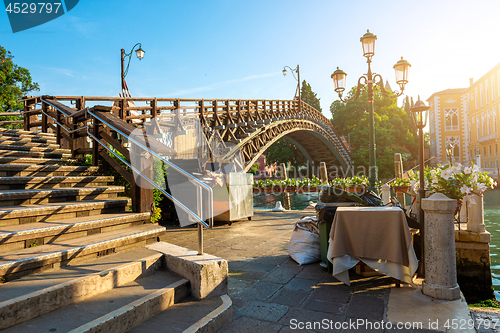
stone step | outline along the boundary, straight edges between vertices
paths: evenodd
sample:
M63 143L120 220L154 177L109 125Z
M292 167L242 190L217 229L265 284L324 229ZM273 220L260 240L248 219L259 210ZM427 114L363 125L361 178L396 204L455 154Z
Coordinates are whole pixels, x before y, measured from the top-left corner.
M109 182L113 182L114 178L113 176L82 176L80 177L0 177L0 190L12 190L52 188L61 188L84 187L102 187L107 186Z
M0 164L0 177L48 177L71 176L84 176L96 174L99 167L89 166L71 166L49 165L32 165Z
M4 134L0 132L0 140L18 142L29 143L31 142L34 143L58 144L56 138L46 137L36 137L16 136L4 135Z
M101 257L81 261L77 264L71 264L56 269L50 270L34 275L29 275L0 285L0 330L29 320L65 306L99 294L114 288L122 286L142 276L156 272L161 268L164 258L158 252L141 247L132 250Z
M12 140L9 139L3 140L0 139L0 144L2 145L6 145L10 146L10 145L26 147L36 147L55 148L60 148L60 145L56 143L45 143L28 141Z
M38 139L52 141L50 142L56 143L57 139L52 135L46 135L46 133L27 134L27 133L8 132L4 132L0 131L0 137L1 139L12 138L19 138L34 139Z
M47 152L25 151L14 151L10 150L0 149L0 156L5 157L17 157L40 158L49 158L54 159L71 158L73 154L67 153L55 153Z
M124 187L120 186L110 186L106 187L71 188L51 189L41 189L19 190L0 190L0 206L12 206L28 204L40 204L53 202L72 201L78 201L116 198L118 193L122 193L124 191Z
M0 156L0 164L11 164L34 165L71 165L77 163L77 159L44 158L40 158L20 157L16 157L12 156L6 157Z
M127 333L142 333L161 332L168 326L168 333L179 333L216 332L224 325L231 320L232 312L232 300L226 295L203 299L199 301L187 299L180 302L157 314L145 321L127 331Z
M39 332L104 332L108 333L123 332L158 312L168 308L186 297L189 293L189 281L167 270L159 270L151 274L148 274L128 283L69 305L3 331L20 333L27 332L33 333L33 327Z
M9 207L0 207L0 227L13 226L13 225L26 224L41 222L51 222L78 217L99 215L100 214L117 213L125 211L127 207L131 205L131 198L122 197L111 200L95 200L86 202L84 201L75 201L55 203L46 203L42 205L21 205Z
M59 241L88 236L143 224L150 222L150 212L142 213L120 212L122 213L104 214L93 216L86 216L47 222L48 221L4 227L0 228L0 253L53 243Z
M27 131L19 129L14 129L0 128L0 134L5 135L21 135L38 136L42 136L46 137L55 138L55 135L52 133L37 132Z
M71 154L71 149L63 149L56 146L57 147L43 147L37 146L39 147L28 146L18 145L8 144L4 144L0 141L0 152L3 151L11 150L16 151L20 151L38 152L60 154Z
M166 232L164 227L151 224L144 224L123 229L67 240L62 240L49 244L43 245L12 251L4 254L0 254L0 279L4 281L10 281L26 275L66 265L71 262L76 262L79 260L98 257L130 249L130 248L142 246L159 241L160 237Z

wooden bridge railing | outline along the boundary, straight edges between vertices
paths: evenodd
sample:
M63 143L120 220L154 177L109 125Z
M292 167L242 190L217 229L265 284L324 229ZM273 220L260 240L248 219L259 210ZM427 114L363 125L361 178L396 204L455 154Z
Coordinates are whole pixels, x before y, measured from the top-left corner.
M227 99L192 99L170 98L151 98L139 97L133 98L111 97L63 96L44 96L44 99L64 104L73 110L78 110L97 105L110 106L110 112L116 115L121 119L136 126L143 124L148 119L159 116L169 118L177 115L198 117L206 131L217 130L223 141L239 143L243 139L254 129L274 121L297 118L304 119L317 123L331 135L333 144L344 160L350 165L351 160L349 152L341 141L330 120L308 104L298 100L265 100L249 99L245 100ZM25 129L37 127L47 128L47 118L36 116L41 114L42 105L38 106L40 102L39 96L25 100L25 112L30 111L31 116L24 122ZM76 155L84 152L81 141L74 146Z

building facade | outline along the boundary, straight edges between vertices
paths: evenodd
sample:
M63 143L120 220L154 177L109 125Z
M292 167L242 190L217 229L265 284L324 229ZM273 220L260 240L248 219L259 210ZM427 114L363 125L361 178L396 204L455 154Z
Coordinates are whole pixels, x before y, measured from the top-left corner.
M472 161L484 169L499 169L499 157L498 137L500 106L500 62L475 82L471 78L469 88L449 89L435 93L427 99L430 107L429 111L430 141L431 156L435 156L432 164L445 163L450 160L446 153L446 146L450 144L454 145L453 161L467 164Z

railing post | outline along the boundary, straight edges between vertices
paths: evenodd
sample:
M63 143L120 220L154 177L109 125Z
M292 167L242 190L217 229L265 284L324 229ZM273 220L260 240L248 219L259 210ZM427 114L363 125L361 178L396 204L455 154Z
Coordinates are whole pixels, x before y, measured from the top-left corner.
M55 124L56 126L56 141L59 146L61 143L61 126L57 124ZM56 120L59 124L63 123L61 121L61 114L60 112L56 110Z
M47 133L47 118L46 113L48 113L48 107L49 107L47 103L42 102L42 132Z
M23 119L24 121L23 126L25 131L29 131L30 129L30 127L31 113L27 113L31 108L32 100L25 100L24 103L23 112L24 110Z
M99 164L99 143L94 139L93 138L92 149L92 165L94 166L98 166ZM92 133L96 138L100 139L99 132L99 128L100 122L98 119L94 118L93 119Z

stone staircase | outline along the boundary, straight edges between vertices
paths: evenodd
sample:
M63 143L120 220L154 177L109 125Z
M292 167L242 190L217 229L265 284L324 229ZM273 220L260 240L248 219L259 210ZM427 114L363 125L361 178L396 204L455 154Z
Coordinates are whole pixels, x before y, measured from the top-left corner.
M131 199L117 196L125 190L120 186L108 186L114 177L98 176L96 167L76 166L70 150L60 148L52 134L0 129L0 330L11 332L124 332L156 314L155 320L162 322L192 302L189 281L167 269L164 254L145 248L146 245L159 242L166 228L150 223L150 213L136 213L129 211ZM220 304L213 298L190 305L192 309L201 308L195 314L194 322L204 317ZM180 332L190 327L187 324L171 331ZM167 308L172 310L165 314Z

